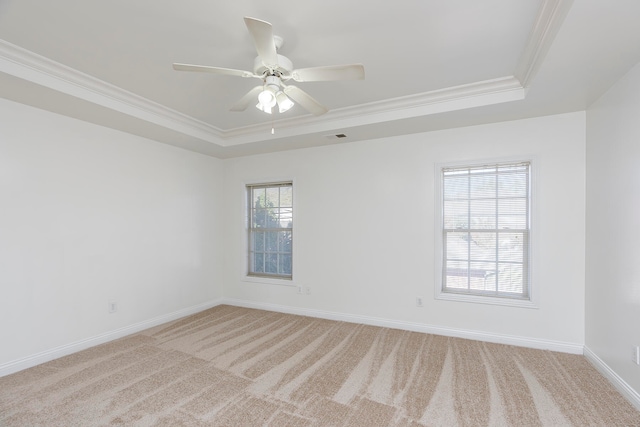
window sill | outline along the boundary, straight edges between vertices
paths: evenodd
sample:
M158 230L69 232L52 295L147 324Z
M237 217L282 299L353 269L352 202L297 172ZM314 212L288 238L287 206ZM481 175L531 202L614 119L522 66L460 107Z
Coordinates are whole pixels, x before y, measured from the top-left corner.
M507 298L473 295L461 294L446 292L438 292L435 297L437 300L441 300L486 304L508 306L534 309L538 309L538 305L531 300L524 300Z
M296 286L296 285L293 279L273 278L258 276L252 276L244 275L242 279L243 282L260 283L265 284L285 286Z

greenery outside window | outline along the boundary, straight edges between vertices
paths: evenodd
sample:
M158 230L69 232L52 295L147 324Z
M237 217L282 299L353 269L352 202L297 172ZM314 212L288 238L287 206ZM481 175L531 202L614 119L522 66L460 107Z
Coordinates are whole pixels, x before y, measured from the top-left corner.
M292 279L293 210L293 184L289 182L278 183L247 185L248 205L248 275L281 279Z

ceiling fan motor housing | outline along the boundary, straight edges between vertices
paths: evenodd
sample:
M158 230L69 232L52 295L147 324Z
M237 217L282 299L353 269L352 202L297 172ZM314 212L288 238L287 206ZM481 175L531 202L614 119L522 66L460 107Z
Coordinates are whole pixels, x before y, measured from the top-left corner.
M280 92L280 86L281 82L279 77L275 76L267 76L264 80L264 90L267 91L271 92L275 95L279 90Z
M255 58L254 63L254 74L265 77L274 75L279 77L283 80L287 80L291 78L291 73L293 69L292 61L283 55L277 54L278 63L274 68L267 67L259 56Z

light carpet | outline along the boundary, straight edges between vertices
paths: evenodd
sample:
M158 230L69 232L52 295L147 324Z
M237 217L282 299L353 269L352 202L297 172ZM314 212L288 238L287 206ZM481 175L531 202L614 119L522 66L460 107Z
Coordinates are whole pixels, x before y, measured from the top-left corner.
M0 378L0 426L315 426L365 427L473 426L640 426L640 413L582 356L509 346L223 305L206 311Z

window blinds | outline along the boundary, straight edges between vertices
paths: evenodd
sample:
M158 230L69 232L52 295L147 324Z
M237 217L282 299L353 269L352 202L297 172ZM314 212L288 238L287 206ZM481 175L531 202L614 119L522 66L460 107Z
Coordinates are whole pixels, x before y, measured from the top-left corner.
M443 291L448 292L529 299L530 213L530 162L520 162L467 167L442 168Z

